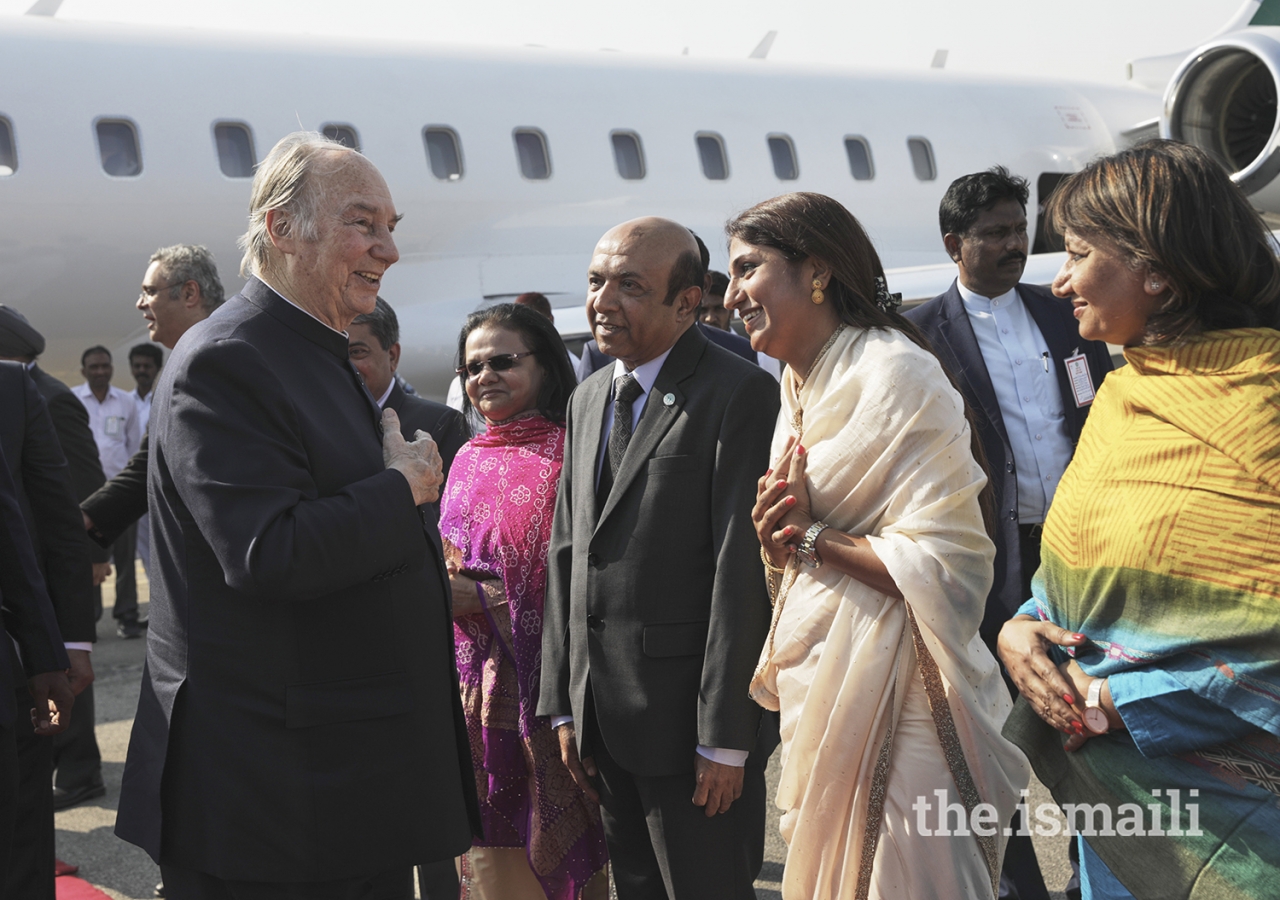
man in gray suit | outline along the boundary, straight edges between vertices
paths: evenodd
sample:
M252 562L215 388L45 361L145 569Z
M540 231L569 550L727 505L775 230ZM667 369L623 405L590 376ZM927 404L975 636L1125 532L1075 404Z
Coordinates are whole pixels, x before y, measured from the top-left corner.
M746 694L769 625L770 609L750 515L779 406L778 388L768 373L708 341L694 325L702 293L702 270L696 243L686 228L668 220L647 217L616 226L598 242L589 271L588 318L601 350L617 360L585 380L569 402L565 458L551 542L539 714L553 716L566 765L588 795L600 801L619 898L750 898L763 858L764 762L776 741L775 723Z

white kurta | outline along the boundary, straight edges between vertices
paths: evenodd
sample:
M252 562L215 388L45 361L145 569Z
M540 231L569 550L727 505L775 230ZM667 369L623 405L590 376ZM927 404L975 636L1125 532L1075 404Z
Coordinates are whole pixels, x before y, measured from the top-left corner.
M1030 774L1023 754L999 734L1011 704L994 659L976 634L991 583L994 548L983 525L978 499L986 478L972 456L961 396L951 387L937 360L897 331L846 329L799 390L793 372L786 372L772 458L778 459L801 408L812 514L840 531L866 537L906 598L905 604L827 566L814 570L801 566L779 605L772 647L766 644L751 692L758 702L781 713L782 773L777 799L789 852L782 888L786 900L871 897L952 898L991 897L1006 837L999 833L982 846L973 835L926 836L919 830L913 804L922 797L934 806L925 818L930 831L940 826L936 789L946 790L949 802L994 804L999 829L1007 825ZM936 669L937 698L932 713L906 607L910 606ZM864 841L877 840L874 860L859 886ZM953 747L949 761L939 735L940 729ZM875 825L877 803L884 812Z

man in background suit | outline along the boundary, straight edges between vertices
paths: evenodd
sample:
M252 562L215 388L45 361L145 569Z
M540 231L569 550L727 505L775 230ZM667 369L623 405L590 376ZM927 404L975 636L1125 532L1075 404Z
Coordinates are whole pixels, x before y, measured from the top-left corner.
M751 898L763 857L765 761L777 738L746 691L769 626L770 610L750 514L757 480L765 470L780 397L776 383L761 369L709 342L694 324L703 285L698 249L688 230L670 220L647 218L621 224L600 239L588 272L587 316L601 349L618 361L582 382L569 403L565 457L550 547L539 714L553 716L566 766L590 797L599 797L619 898Z
M172 350L178 341L193 325L205 319L224 302L224 292L212 254L202 245L179 244L160 248L150 257L136 304L147 324L150 339ZM147 513L147 474L149 451L148 433L144 433L140 447L121 471L81 503L85 527L93 540L103 547L110 547L123 531Z
M1041 528L1057 485L1071 459L1094 394L1112 365L1105 343L1081 340L1071 307L1040 286L1018 283L1026 263L1028 245L1026 206L1029 196L1028 182L998 166L990 170L961 177L951 184L940 205L940 225L946 250L959 267L959 276L948 291L904 314L924 331L945 368L956 378L976 420L994 490L997 515L995 578L979 633L997 659L996 640L1001 627L1031 595L1031 579L1039 565ZM1033 900L1048 897L1029 836L1013 834L1006 852L1000 896Z
M392 235L399 218L382 175L364 156L316 134L299 132L281 139L258 168L252 188L244 267L252 274L242 292L178 342L157 386L148 471L155 574L147 661L124 774L116 832L158 860L169 900L237 897L406 900L412 896L412 865L455 856L467 848L479 817L455 670L448 584L435 520L421 508L436 500L442 477L439 455L429 437L406 443L394 411L379 412L349 361L346 329L357 315L372 312L383 273L399 258Z
M72 693L79 696L94 678L89 654L96 636L90 544L84 532L58 440L47 407L23 365L16 362L0 362L0 439L39 567L49 595L69 657ZM20 715L15 723L20 776L17 825L9 874L0 887L0 895L35 900L54 900L54 807L49 785L53 774L53 740L36 734L28 718ZM17 707L24 711L34 702L24 681L18 679Z
M65 461L76 501L82 501L103 485L105 479L96 442L91 431L88 411L67 385L42 370L35 361L45 348L44 337L16 310L0 304L0 359L20 362L24 365L46 405ZM52 792L54 811L64 809L104 795L105 791L101 770L101 758L95 735L95 706L92 679L83 668L90 662L86 652L70 654L72 666L81 670L74 678L81 691L76 697L77 715L52 741L53 765L56 771L56 782ZM92 586L99 586L111 573L109 541L106 547L89 547L93 569ZM100 596L94 591L95 618L101 615ZM88 650L87 644L77 639L77 650Z
M349 358L380 408L394 410L399 417L401 431L407 440L412 440L416 431L421 430L431 435L441 455L446 480L454 457L470 436L466 421L461 413L445 405L405 393L395 376L400 357L399 326L395 310L382 298L378 297L373 312L355 317L349 329Z
M69 664L55 614L31 542L18 493L2 448L0 448L0 892L4 891L10 876L16 825L20 804L20 769L16 737L19 717L31 720L34 734L42 739L60 732L68 726L74 698L66 673ZM19 683L26 680L30 702L17 701ZM15 654L15 642L21 659Z

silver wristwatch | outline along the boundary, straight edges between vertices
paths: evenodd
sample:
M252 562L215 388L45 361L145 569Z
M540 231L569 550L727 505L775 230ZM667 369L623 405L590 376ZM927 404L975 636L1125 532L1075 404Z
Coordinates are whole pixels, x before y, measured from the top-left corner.
M815 521L805 533L799 546L796 551L796 556L799 561L811 568L821 567L822 561L816 549L816 544L819 534L828 527L827 523L820 521Z

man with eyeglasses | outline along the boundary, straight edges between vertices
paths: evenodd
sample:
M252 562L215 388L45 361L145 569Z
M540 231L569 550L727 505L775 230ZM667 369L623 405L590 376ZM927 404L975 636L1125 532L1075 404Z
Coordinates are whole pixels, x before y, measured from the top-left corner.
M212 254L204 246L181 244L158 249L150 258L136 305L147 324L150 339L171 350L191 327L206 318L224 302L224 292ZM81 504L89 536L102 546L109 547L147 512L147 477L149 443L145 428L141 445L125 467ZM128 638L140 636L145 623L140 621L126 633L123 629L120 636Z

